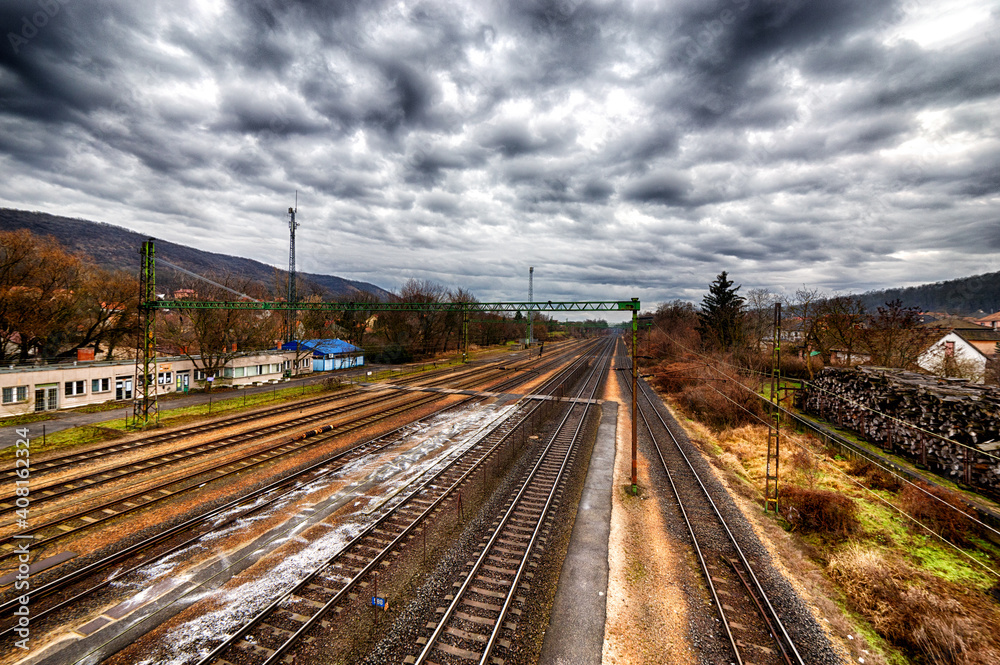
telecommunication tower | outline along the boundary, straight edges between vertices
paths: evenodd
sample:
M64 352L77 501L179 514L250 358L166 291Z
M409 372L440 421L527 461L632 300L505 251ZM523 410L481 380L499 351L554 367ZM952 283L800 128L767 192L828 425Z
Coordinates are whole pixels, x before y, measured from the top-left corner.
M289 220L290 240L288 278L287 298L287 302L296 302L297 298L296 287L295 233L298 224L296 220L297 206L297 190L296 192L296 203L294 208L290 207L288 210ZM296 313L289 309L287 324L286 341L292 341L295 333Z

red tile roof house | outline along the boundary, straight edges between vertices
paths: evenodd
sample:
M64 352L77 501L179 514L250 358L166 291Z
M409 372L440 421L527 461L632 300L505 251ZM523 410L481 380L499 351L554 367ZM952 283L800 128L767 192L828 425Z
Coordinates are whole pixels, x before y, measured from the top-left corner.
M991 328L994 330L1000 330L1000 312L996 312L992 314L975 321L979 325Z

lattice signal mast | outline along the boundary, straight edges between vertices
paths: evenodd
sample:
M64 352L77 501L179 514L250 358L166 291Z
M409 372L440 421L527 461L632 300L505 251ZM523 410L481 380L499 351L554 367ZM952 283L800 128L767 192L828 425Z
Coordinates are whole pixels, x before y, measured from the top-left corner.
M297 301L296 283L297 279L296 274L295 243L295 231L298 225L296 220L297 206L297 192L296 190L295 207L288 208L290 237L289 254L288 282L287 295L287 302L292 303ZM292 341L295 335L296 313L294 310L289 310L287 316L286 341Z
M526 345L530 346L534 339L533 336L533 311L528 311L528 324ZM529 290L528 297L529 303L533 302L533 266L529 268Z
M781 303L775 303L774 310L771 379L770 386L770 412L771 422L769 428L765 480L765 489L764 506L765 512L772 510L777 514L779 509L779 476L781 411L780 400L781 381L780 372L781 309Z

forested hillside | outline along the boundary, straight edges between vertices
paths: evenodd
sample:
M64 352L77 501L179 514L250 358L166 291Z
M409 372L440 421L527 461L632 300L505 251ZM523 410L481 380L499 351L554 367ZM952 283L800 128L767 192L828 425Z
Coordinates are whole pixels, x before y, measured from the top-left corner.
M138 251L146 236L121 227L105 223L13 209L0 208L0 231L26 229L39 236L53 236L68 252L88 254L99 266L109 269L123 269L138 272ZM254 260L209 252L157 239L157 254L182 267L201 275L232 276L257 282L272 290L277 278L283 285L287 281L287 272ZM383 298L389 295L384 289L370 283L348 280L336 276L299 273L300 284L299 293L305 295L315 291L328 298L347 296L363 291ZM157 274L158 290L162 292L183 286L193 286L188 278L172 270L162 269Z
M945 312L958 315L970 315L980 311L987 313L1000 311L1000 271L974 276L912 287L888 289L881 291L873 291L863 294L860 298L867 307L872 309L886 302L898 299L906 306L917 307L923 311Z

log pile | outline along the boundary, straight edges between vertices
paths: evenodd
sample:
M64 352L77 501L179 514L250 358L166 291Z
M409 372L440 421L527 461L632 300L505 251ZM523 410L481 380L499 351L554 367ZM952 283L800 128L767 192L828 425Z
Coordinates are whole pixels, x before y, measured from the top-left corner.
M800 397L803 410L856 432L883 450L908 457L921 466L961 484L978 489L994 496L1000 496L1000 410L1000 389L966 382L960 379L945 379L907 371L874 367L846 368L829 367L823 370Z

